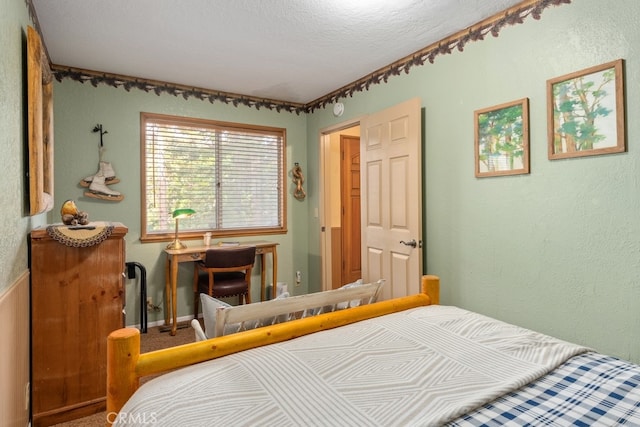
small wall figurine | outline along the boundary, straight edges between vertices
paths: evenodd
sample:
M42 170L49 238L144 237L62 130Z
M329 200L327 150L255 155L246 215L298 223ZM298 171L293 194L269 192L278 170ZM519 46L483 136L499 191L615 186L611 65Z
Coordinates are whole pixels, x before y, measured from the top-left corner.
M293 194L296 199L300 200L304 200L306 194L302 186L304 182L304 177L302 173L302 169L296 161L294 168L293 167L292 171L293 180L296 185L296 189L295 189Z
M74 226L81 225L85 225L89 224L89 217L87 212L78 210L74 200L66 200L63 204L60 211L63 224L68 225Z

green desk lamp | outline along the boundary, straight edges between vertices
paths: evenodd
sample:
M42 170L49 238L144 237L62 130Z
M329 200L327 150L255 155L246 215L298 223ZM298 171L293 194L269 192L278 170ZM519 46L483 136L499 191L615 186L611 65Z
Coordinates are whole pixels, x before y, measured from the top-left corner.
M167 245L166 249L181 249L186 248L186 245L181 242L178 238L179 219L184 218L190 217L196 213L193 209L185 208L180 208L175 210L174 210L172 214L172 218L175 219L175 236L173 241Z

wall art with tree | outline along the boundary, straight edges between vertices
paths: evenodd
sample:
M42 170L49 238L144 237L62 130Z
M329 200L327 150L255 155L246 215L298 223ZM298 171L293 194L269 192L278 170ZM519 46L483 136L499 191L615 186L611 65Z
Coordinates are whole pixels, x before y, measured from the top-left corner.
M523 174L529 173L529 136L528 97L515 101L475 111L474 115L475 139L475 176L480 177Z
M552 79L547 81L548 115L548 151L550 159L596 155L622 152L626 151L624 121L623 59L611 62Z

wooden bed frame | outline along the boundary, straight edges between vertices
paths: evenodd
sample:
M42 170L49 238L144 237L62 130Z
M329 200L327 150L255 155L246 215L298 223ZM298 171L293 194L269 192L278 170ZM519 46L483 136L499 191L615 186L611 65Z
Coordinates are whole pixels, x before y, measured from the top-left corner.
M125 328L114 331L109 335L107 345L107 414L117 414L139 386L139 379L144 376L157 374L235 353L249 349L284 341L305 335L412 308L439 303L439 277L425 274L421 280L421 292L415 295L388 300L290 321L193 343L142 354L140 352L140 331L135 328ZM338 293L331 291L309 295L312 299L321 294L327 295L328 300L321 305L331 305L336 303L335 297ZM109 426L115 418L109 416L107 422ZM290 307L292 312L305 309ZM344 293L351 299L353 295Z

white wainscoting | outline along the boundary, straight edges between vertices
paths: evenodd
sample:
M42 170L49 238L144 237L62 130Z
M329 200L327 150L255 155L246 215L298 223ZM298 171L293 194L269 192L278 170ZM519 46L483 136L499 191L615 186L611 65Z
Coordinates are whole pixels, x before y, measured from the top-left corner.
M25 271L8 289L0 292L0 325L2 325L2 343L0 347L0 405L0 412L3 425L22 427L27 426L29 422L29 340L30 335L29 322L30 317L29 292L29 271Z

